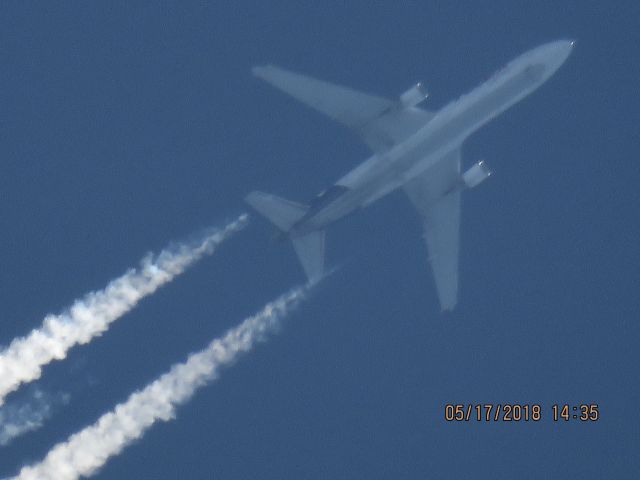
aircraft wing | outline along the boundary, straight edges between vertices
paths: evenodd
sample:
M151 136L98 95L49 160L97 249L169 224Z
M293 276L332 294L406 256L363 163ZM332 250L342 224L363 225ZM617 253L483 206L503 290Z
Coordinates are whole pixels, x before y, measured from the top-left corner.
M285 70L275 66L269 65L252 68L253 74L309 106L357 132L367 145L375 152L384 151L403 141L427 123L433 117L433 113L416 107L402 107L399 102L357 91L350 88L337 85Z
M429 258L442 310L452 310L457 302L460 213L461 203L461 192L456 187L460 179L461 154L459 148L452 152L433 167L403 186L404 190L421 215L423 223L423 235L427 245Z

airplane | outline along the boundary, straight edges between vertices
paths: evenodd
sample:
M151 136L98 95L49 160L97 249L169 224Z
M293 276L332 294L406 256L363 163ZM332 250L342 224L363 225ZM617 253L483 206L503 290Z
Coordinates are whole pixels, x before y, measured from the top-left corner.
M273 223L285 237L290 238L309 281L322 277L324 269L325 230L331 224L357 209L366 207L401 187L420 214L430 262L442 311L453 310L458 299L458 268L461 192L478 185L490 176L491 172L484 161L479 161L461 174L461 147L467 137L501 113L534 91L553 75L569 56L576 42L569 40L558 40L534 48L513 60L478 87L435 112L417 107L429 96L420 82L402 93L397 100L382 98L285 70L271 65L253 67L253 74L305 104L355 131L373 152L371 156L305 205L256 191L247 195L244 200L254 209Z

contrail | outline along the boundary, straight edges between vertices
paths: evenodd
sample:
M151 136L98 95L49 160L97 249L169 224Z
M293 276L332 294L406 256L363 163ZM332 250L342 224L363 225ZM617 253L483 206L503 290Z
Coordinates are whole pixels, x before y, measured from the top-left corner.
M125 274L109 283L105 289L89 293L61 314L46 316L41 327L32 331L28 336L14 339L8 347L0 352L0 406L7 394L17 389L21 383L35 380L40 377L43 366L53 361L65 358L67 351L75 345L88 343L91 339L107 330L111 323L129 311L143 298L153 293L161 286L170 281L204 256L213 252L217 246L247 224L249 218L245 213L222 229L208 230L195 241L183 243L167 248L155 257L149 254L142 261L138 268L128 270Z
M5 446L11 443L15 438L28 432L36 430L43 426L44 422L51 416L55 408L68 403L70 398L69 394L63 393L51 394L39 389L34 389L29 395L29 399L7 404L0 408L0 446Z
M241 324L227 332L223 337L213 340L204 350L190 355L186 362L176 365L142 390L135 392L125 402L118 405L112 411L105 414L94 424L71 436L68 440L53 447L41 463L23 468L14 480L73 480L96 473L111 457L121 452L125 446L142 436L146 430L158 420L167 421L174 418L176 406L186 403L198 388L217 378L220 369L233 363L241 353L250 351L257 341L264 339L266 334L275 329L283 317L305 297L310 285L292 290L266 305L259 313L244 320Z

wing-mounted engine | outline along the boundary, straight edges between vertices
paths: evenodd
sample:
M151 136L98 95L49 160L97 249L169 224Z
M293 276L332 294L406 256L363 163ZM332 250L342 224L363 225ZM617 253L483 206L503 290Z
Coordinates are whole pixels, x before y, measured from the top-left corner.
M478 185L488 178L492 173L483 159L475 164L462 174L462 182L465 188L472 188Z
M426 88L419 82L406 91L400 95L399 99L400 103L403 108L409 108L414 107L425 100L428 96L428 92Z

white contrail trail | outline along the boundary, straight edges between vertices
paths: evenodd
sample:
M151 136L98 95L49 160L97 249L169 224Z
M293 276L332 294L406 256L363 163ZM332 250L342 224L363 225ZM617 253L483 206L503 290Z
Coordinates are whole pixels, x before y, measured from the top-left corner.
M64 393L50 394L40 389L36 389L29 393L29 399L7 404L0 408L0 446L5 446L9 444L16 438L27 433L41 428L46 420L52 415L55 408L68 403L70 398L68 394Z
M67 351L75 345L88 343L91 339L107 330L111 323L129 311L143 298L153 293L161 286L170 281L204 256L213 252L218 245L247 224L249 217L244 213L222 229L209 230L199 237L197 241L182 243L164 250L154 258L149 254L143 259L139 268L130 270L120 277L110 282L105 289L89 293L61 314L46 316L41 327L32 331L28 336L14 339L8 347L0 352L0 406L7 394L17 389L20 384L37 379L41 376L42 367L52 361L65 358Z
M260 340L277 326L282 318L306 296L309 286L294 289L268 304L257 314L244 320L241 324L227 332L223 337L213 340L204 350L190 355L186 362L176 365L142 390L135 392L125 402L118 405L112 411L105 414L94 424L71 436L68 440L53 447L41 463L23 468L14 480L73 480L96 473L110 458L122 451L125 446L142 436L146 430L158 420L167 421L174 418L176 406L185 403L197 389L216 378L221 368L234 362L241 353L249 351Z

